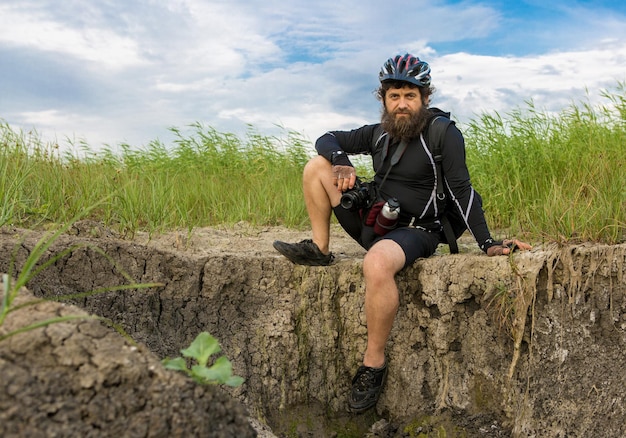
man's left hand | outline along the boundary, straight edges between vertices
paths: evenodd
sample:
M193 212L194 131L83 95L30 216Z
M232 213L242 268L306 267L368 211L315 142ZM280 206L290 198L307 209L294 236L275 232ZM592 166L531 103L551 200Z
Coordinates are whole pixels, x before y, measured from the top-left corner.
M529 250L533 247L527 243L514 239L502 240L502 244L498 245L493 245L487 249L487 256L507 255L516 250Z

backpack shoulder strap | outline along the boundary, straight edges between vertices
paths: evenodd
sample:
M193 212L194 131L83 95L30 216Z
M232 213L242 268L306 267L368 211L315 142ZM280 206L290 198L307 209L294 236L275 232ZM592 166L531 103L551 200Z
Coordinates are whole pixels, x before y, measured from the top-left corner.
M371 154L373 155L377 148L382 148L381 169L387 155L389 146L390 139L389 135L385 133L381 124L374 131L372 138ZM386 180L393 166L397 164L407 148L408 144L407 142L403 140L399 144L397 148L391 157L389 166L378 188L381 188Z
M430 123L428 131L428 137L427 144L435 162L436 170L437 174L436 175L437 186L436 191L437 195L437 199L441 204L445 204L445 192L443 186L442 155L442 147L446 131L449 125L453 123L451 119L440 115L434 118Z
M389 137L388 135L384 135L384 139L383 136L385 133L381 125L379 124L373 131L372 139L372 143L370 149L372 156L377 148L384 148L388 147Z
M435 162L436 174L436 190L437 204L440 212L445 212L446 196L443 184L442 153L442 147L446 131L449 125L454 123L450 118L440 115L431 120L429 128L427 144ZM448 218L445 214L441 214L441 220L444 233L450 249L450 253L458 253L458 246L456 242L456 237Z
M427 144L434 158L436 163L440 163L442 160L442 149L443 139L449 125L454 123L451 119L442 115L437 115L430 123L428 134L428 139Z

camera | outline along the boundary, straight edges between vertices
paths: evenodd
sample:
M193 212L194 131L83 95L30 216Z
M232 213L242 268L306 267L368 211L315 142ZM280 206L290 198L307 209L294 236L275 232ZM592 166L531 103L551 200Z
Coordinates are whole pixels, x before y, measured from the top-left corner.
M372 203L372 197L370 193L370 184L366 182L362 182L358 179L357 179L353 188L343 193L340 200L340 205L345 209L352 211L370 207Z

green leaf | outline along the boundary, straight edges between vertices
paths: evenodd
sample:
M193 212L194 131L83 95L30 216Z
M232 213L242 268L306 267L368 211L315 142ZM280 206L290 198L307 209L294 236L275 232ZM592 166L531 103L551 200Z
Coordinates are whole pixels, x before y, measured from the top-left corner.
M196 360L198 364L204 367L207 363L210 356L221 351L221 349L217 340L207 332L201 332L190 345L188 348L181 350L183 356L192 358Z
M178 358L172 359L167 358L162 360L162 362L163 366L167 369L179 371L188 372L188 371L185 360L181 357L176 357Z
M224 383L228 378L232 376L232 366L229 360L224 355L223 357L218 358L212 366L208 368L203 366L198 365L192 366L192 373L209 382L214 381L220 383Z
M238 376L233 376L233 371L231 362L224 356L218 357L209 368L207 365L208 360L212 354L217 353L221 350L217 340L206 332L202 332L196 338L189 347L181 351L185 357L196 359L198 363L193 365L191 369L187 368L185 359L181 357L171 360L167 358L162 360L162 362L166 368L184 372L200 384L225 384L232 387L240 386L245 380Z
M239 376L231 376L223 383L225 384L232 387L238 387L243 384L244 380L245 379Z

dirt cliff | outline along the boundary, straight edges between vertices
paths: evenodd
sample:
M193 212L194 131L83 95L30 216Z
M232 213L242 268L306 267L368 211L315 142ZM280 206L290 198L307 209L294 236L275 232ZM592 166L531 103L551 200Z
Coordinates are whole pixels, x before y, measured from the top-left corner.
M172 437L207 436L227 438L257 436L242 405L216 387L196 385L181 374L167 371L162 367L158 358L143 346L130 344L116 331L97 320L89 319L77 319L14 335L0 343L0 436L7 438L18 437ZM10 314L0 330L0 336L34 322L70 316L87 316L87 313L75 307L52 302L44 302L24 307ZM35 298L25 289L14 303L18 306Z
M624 365L626 346L626 287L624 278L626 245L537 246L533 251L508 257L488 258L464 240L459 255L440 254L417 262L397 276L402 300L388 346L389 380L375 412L354 418L344 412L351 377L362 357L366 334L363 310L362 249L334 228L332 248L339 258L331 267L296 267L272 251L273 239L293 241L309 236L292 230L240 226L124 239L96 224L82 223L54 243L47 257L79 243L83 244L39 274L28 286L38 296L54 296L121 284L127 281L101 252L88 245L97 246L138 282L162 282L162 288L100 294L74 302L87 312L111 318L158 357L174 356L203 330L217 337L235 370L247 382L229 393L246 407L251 415L272 426L277 436L359 436L416 436L445 430L448 436L620 437L626 435L626 372ZM7 271L12 261L19 266L42 234L4 228L0 237L0 271Z

